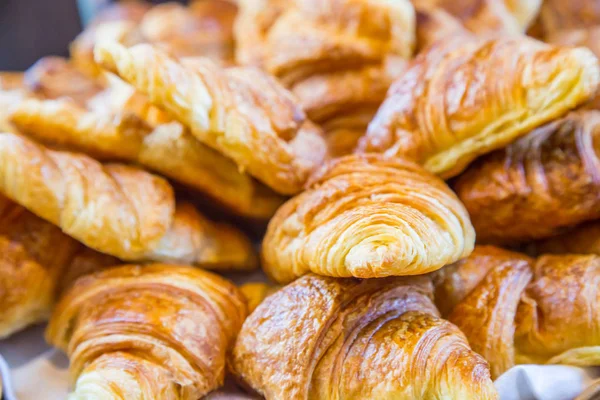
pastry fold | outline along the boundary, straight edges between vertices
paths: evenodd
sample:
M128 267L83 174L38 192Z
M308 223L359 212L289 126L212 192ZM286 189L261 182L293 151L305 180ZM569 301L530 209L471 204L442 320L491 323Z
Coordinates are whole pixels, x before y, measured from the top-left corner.
M285 2L278 0L245 0L240 2L240 10L235 29L237 43L236 58L239 63L245 65L259 65L282 81L297 97L310 119L323 125L327 134L335 134L332 146L332 155L344 155L350 153L356 145L357 139L365 133L367 125L385 96L386 91L401 68L395 60L407 59L412 55L415 44L415 12L409 0L399 0L394 2L354 0L301 0ZM348 119L357 114L370 114L366 120ZM344 141L344 146L338 145L337 141Z
M320 129L305 120L304 114L290 94L273 79L259 70L251 68L234 68L223 70L207 59L201 58L179 62L152 46L143 44L127 48L114 42L101 42L96 48L96 59L102 66L115 73L147 96L151 102L164 109L189 128L197 139L232 159L238 166L282 194L293 194L301 190L311 171L321 164L328 153Z
M360 150L402 156L424 165L427 170L447 178L457 175L476 157L504 146L535 128L566 113L571 109L589 100L595 95L600 78L600 70L597 59L588 49L555 47L524 37L480 38L459 36L437 43L416 57L389 90L387 97L360 143Z
M198 141L183 125L172 120L161 110L151 105L144 96L138 93L130 86L115 78L107 89L89 100L87 110L68 100L48 100L42 101L33 99L22 102L13 107L11 118L13 125L20 131L35 139L51 146L84 152L100 160L114 160L137 163L183 184L206 194L218 204L241 215L256 218L269 218L282 203L284 199L248 175L240 172L236 164L216 151Z
M549 237L558 234L566 228L588 220L600 218L600 208L598 192L600 188L600 161L597 150L600 145L600 111L579 111L540 127L503 149L483 157L471 166L455 183L457 193L469 212L477 233L477 240L483 243L509 243Z
M70 361L70 371L74 384L74 398L99 398L196 400L223 384L225 369L225 357L237 334L246 315L245 299L232 283L216 275L192 267L153 264L146 266L125 265L81 278L62 297L54 312L46 333L47 341L68 354Z
M108 266L118 264L118 259L95 252L85 247L78 242L61 232L59 228L45 221L0 195L0 294L0 338L6 337L32 324L46 320L49 316L58 294L80 275Z
M341 277L373 278L400 275L418 275L435 270L466 256L473 250L475 234L466 211L458 199L445 183L416 164L397 158L386 158L378 154L348 156L331 161L315 174L308 183L306 191L291 199L280 208L270 222L262 247L263 268L267 274L277 282L288 282L310 271L322 275Z
M1 133L0 138L0 192L40 217L60 227L65 233L92 248L125 260L184 262L215 268L246 269L256 267L256 259L249 239L233 227L213 223L204 217L190 204L176 204L172 188L164 179L137 168L119 164L102 164L82 154L50 150L17 134Z
M490 364L493 378L497 377L516 364L527 363L550 363L589 366L600 365L600 318L599 309L600 257L585 255L543 256L534 260L524 255L488 246L479 246L468 258L434 273L434 280L436 287L436 302L447 311L448 319L459 327L466 336L473 349L487 359Z
M470 349L464 336L455 326L441 318L431 299L431 286L426 278L388 278L371 280L337 279L309 274L299 279L268 297L245 321L233 349L231 366L234 372L241 380L267 399L427 399L442 398L465 399L498 399L497 393L490 378L487 362Z

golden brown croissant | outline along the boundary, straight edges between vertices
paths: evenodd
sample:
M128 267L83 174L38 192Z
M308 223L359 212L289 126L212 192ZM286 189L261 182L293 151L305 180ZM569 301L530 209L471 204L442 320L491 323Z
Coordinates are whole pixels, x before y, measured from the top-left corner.
M262 245L263 267L266 273L277 282L288 282L310 271L326 276L368 278L421 274L438 269L468 255L473 249L475 234L466 211L458 199L445 183L415 164L398 158L387 159L380 155L353 155L333 160L311 178L306 191L291 199L280 208L270 222Z
M415 44L415 12L410 2L406 0L379 2L360 0L303 0L284 2L277 0L240 0L240 13L236 21L237 61L242 64L260 65L283 82L297 97L310 119L322 124L335 124L332 132L326 128L326 133L335 135L334 143L341 140L351 145L334 146L333 154L348 154L355 146L358 137L363 135L367 127L366 123L356 126L356 120L348 121L349 116L368 113L367 123L383 99L390 84L400 69L393 60L410 58Z
M598 192L600 188L600 162L597 149L600 144L600 111L578 111L541 127L503 149L483 157L471 166L456 182L455 189L468 210L476 230L478 241L490 243L510 243L553 236L568 227L587 220L600 218L600 207Z
M524 33L529 25L531 24L539 12L543 0L462 0L458 1L454 0L413 0L416 8L440 8L457 18L467 29L477 34L496 33L501 32L505 34L515 34Z
M60 229L36 216L0 195L0 310L0 338L5 337L31 324L43 321L48 318L57 295L77 277L86 273L117 263L117 259L88 249L60 231Z
M367 135L361 139L361 150L403 156L421 163L428 170L447 178L458 174L477 156L502 147L536 127L556 118L593 97L600 81L600 69L597 59L589 50L553 47L524 37L513 37L490 39L458 36L438 43L416 57L390 90L386 99L369 127Z
M232 227L213 223L200 215L194 207L188 204L176 205L172 188L164 179L134 167L117 164L102 164L82 154L53 151L13 133L0 133L0 192L42 218L58 226L67 234L94 249L127 260L178 262L191 263L214 268L246 269L256 267L256 261L251 244L247 237Z
M128 48L113 42L101 42L96 48L96 59L102 66L115 73L149 97L150 101L170 112L180 121L191 128L191 132L201 141L235 161L241 170L245 170L281 194L293 194L300 191L311 171L321 164L326 156L326 145L319 129L305 120L303 113L288 92L269 76L254 68L234 68L223 70L207 59L198 58L182 63L175 60L151 46L143 44Z
M337 279L310 274L299 279L268 297L246 320L238 337L233 351L232 362L234 373L266 399L420 399L498 399L497 393L490 378L487 363L471 349L463 335L455 326L441 318L431 299L431 285L424 277L406 278L388 278L371 280Z
M523 255L491 247L483 246L476 248L470 257L435 273L434 278L437 287L436 302L450 311L448 319L459 327L466 335L472 348L490 362L492 376L496 377L518 363L551 363L587 366L600 365L600 316L597 312L600 305L600 257L584 255L543 256L535 260Z
M284 199L248 175L241 173L235 163L197 140L187 129L177 122L169 120L165 113L150 104L144 97L123 82L113 82L111 87L89 101L89 111L65 100L44 101L28 100L15 105L11 114L13 125L21 132L51 146L84 152L100 160L120 160L128 162L135 162L195 189L207 194L218 203L241 215L257 218L269 218L282 203Z
M79 279L63 297L55 309L47 331L47 341L66 352L70 359L70 372L75 383L74 398L195 400L223 384L226 353L233 342L247 313L244 297L232 283L216 275L195 268L155 264L143 267L130 265L111 269Z

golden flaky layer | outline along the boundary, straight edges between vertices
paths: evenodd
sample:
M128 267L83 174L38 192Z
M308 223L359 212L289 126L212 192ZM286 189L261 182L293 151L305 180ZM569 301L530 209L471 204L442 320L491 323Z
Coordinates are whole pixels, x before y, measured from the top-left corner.
M2 133L0 137L0 192L44 219L58 226L67 234L96 250L127 260L153 260L169 262L182 262L217 268L245 269L254 267L256 262L250 241L240 232L229 226L215 224L199 214L195 208L188 204L176 205L172 188L165 180L135 167L117 164L102 164L83 154L53 151L16 134Z
M591 99L596 92L600 79L600 69L597 58L588 49L555 47L523 37L508 37L495 39L458 36L430 47L413 60L400 79L395 82L359 147L364 151L403 156L421 163L428 170L447 178L458 174L477 156L502 147L536 127L563 115L571 109Z
M455 326L441 318L431 300L431 287L425 278L389 278L374 280L337 279L310 274L281 289L267 298L244 323L233 350L232 369L237 376L267 399L427 399L442 398L465 399L497 399L486 362L470 349L465 337Z
M414 0L415 8L440 8L459 20L468 30L477 34L499 33L506 34L517 34L524 33L529 25L531 24L538 14L542 0L431 0Z
M70 360L70 372L75 383L73 399L103 398L195 400L222 385L225 372L225 357L237 334L247 313L245 299L232 283L216 275L194 268L179 266L155 264L142 267L131 265L119 267L81 278L65 293L55 310L46 333L48 342L67 353Z
M488 246L479 246L468 258L435 273L436 302L447 310L449 320L457 325L465 334L474 351L486 358L490 364L493 378L498 376L516 364L523 363L550 363L592 366L600 363L600 316L599 309L600 257L583 255L543 256L535 260L523 255Z
M292 96L273 79L260 71L252 68L235 68L223 70L207 59L201 58L179 62L150 45L139 45L127 48L115 43L101 43L96 49L96 60L106 68L117 74L149 97L150 101L163 108L188 127L197 139L232 159L238 166L280 193L291 194L300 191L311 171L321 164L326 155L326 145L319 129L307 121Z
M16 105L12 112L12 123L20 131L48 145L87 153L100 160L115 160L135 162L194 189L201 191L226 208L244 216L268 219L285 200L248 175L240 172L236 164L213 149L201 143L180 123L173 121L161 110L148 103L147 99L125 83L113 80L112 85L88 102L88 110L66 100L27 100Z
M348 156L332 161L312 177L307 190L293 198L281 207L270 222L262 247L263 268L277 282L288 282L310 271L326 276L370 278L400 275L416 275L435 270L466 256L472 251L475 235L466 211L454 193L439 179L413 163L396 158L387 159L378 154Z
M333 153L348 154L357 143L353 131L365 133L368 122L360 125L343 126L354 113L369 113L369 121L384 98L387 90L401 67L391 60L406 59L411 56L415 45L415 11L408 0L393 1L337 0L316 1L312 0L300 0L285 2L278 0L245 0L240 2L240 13L236 23L237 61L242 64L259 65L278 78L296 95L310 119L322 124L334 123L337 128L334 134L339 138L344 132L352 145L348 150L337 145Z
M600 218L599 190L600 186L600 161L597 150L600 145L600 111L578 111L535 130L507 147L480 159L457 180L455 187L458 195L465 205L476 229L478 241L499 243L524 241L552 236L571 226L587 220Z
M118 260L95 252L86 248L73 239L61 232L59 228L45 221L0 195L0 311L0 338L5 337L31 324L43 321L48 318L58 293L80 275L111 265L117 264Z

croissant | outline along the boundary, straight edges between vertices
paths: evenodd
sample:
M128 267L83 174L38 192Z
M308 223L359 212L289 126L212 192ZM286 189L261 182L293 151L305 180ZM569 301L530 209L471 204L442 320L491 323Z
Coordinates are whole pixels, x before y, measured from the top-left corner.
M15 105L11 114L12 123L20 131L48 145L85 152L100 160L118 160L137 163L193 188L207 194L218 203L242 215L257 218L269 218L285 200L246 174L240 173L235 163L195 139L188 130L176 121L172 121L160 110L148 104L147 100L128 85L115 82L111 87L89 102L91 110L86 110L69 101L61 100L50 101L28 100Z
M240 10L235 28L237 42L236 59L241 64L259 65L278 78L296 95L310 119L324 125L335 124L334 131L325 130L327 135L346 136L343 140L352 145L336 146L332 153L348 154L356 145L357 138L363 135L369 121L382 101L389 86L400 68L392 60L410 58L415 44L415 12L409 0L398 0L394 2L384 2L340 0L304 0L285 2L278 0L240 0ZM343 125L356 113L369 114L366 123L356 126L354 121L348 126Z
M466 211L455 195L442 181L415 164L398 158L387 159L378 154L348 156L334 160L327 164L310 179L306 191L291 199L280 208L270 222L262 246L263 269L276 282L288 282L310 271L322 275L341 277L373 278L400 275L416 275L435 270L466 256L473 250L475 234Z
M101 42L96 49L96 60L107 69L116 73L139 90L147 95L152 102L172 113L177 119L189 127L196 138L235 161L241 170L245 170L278 192L284 194L292 194L300 191L310 172L318 166L326 156L327 149L319 129L304 120L304 116L289 94L272 79L258 70L250 68L235 68L223 70L207 59L197 58L186 63L178 62L149 45L137 45L128 49L114 42Z
M596 149L600 132L600 111L579 111L541 127L503 149L484 157L470 167L455 183L456 192L468 210L476 230L478 241L489 243L511 243L548 237L558 234L565 228L587 220L600 218L600 206L598 194L600 187L600 162Z
M400 79L391 87L387 97L360 143L360 150L402 156L420 163L428 170L447 178L457 175L476 157L506 145L534 128L560 116L593 97L598 87L600 70L597 59L589 50L553 47L524 37L508 37L493 39L472 37L468 39L460 35L430 47L415 58Z
M448 319L463 331L473 349L489 361L494 379L517 363L550 363L586 366L600 365L600 317L596 311L599 307L600 257L585 255L543 256L535 260L521 254L486 246L476 248L470 257L435 273L436 303L449 311Z
M459 1L441 0L413 0L416 8L440 8L456 18L469 30L477 34L495 33L500 32L511 34L520 34L524 33L537 16L541 6L542 0L463 0Z
M0 329L0 338L6 337L32 324L43 321L48 317L58 294L80 275L117 263L119 261L112 257L100 254L86 248L68 236L62 233L60 229L32 214L0 195L0 271Z
M225 356L239 330L246 315L246 306L242 295L232 283L216 275L194 268L178 266L155 264L143 267L130 265L115 268L81 278L66 292L55 309L46 333L48 342L67 353L70 360L70 372L74 382L74 398L119 398L128 399L195 400L222 385L225 371Z
M439 398L468 399L498 399L497 394L490 378L487 364L481 357L472 351L463 335L455 326L441 318L431 299L431 284L423 277L407 278L389 278L373 280L337 279L309 274L299 279L268 297L245 321L235 344L232 356L232 369L241 380L267 399L430 399Z
M94 249L127 260L155 260L169 262L187 262L213 268L232 268L243 269L256 267L256 262L250 241L239 231L231 227L214 223L201 216L194 207L188 204L175 205L173 190L165 180L137 168L118 164L102 164L82 154L53 151L13 133L0 133L0 192L42 218L58 226L67 234Z

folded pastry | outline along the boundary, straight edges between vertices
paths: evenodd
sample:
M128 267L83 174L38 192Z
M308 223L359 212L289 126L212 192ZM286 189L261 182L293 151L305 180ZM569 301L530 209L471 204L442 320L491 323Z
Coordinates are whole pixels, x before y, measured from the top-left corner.
M95 252L85 247L78 242L61 232L59 228L45 221L0 195L0 294L0 338L6 337L32 324L46 320L49 316L58 294L80 275L108 266L118 264L118 259Z
M291 199L280 208L270 222L262 244L263 267L266 273L277 282L288 282L310 271L322 275L337 277L375 278L388 276L417 275L435 270L466 256L473 250L475 234L463 205L443 181L413 163L397 158L386 159L379 154L348 156L331 161L311 178L306 191Z
M118 160L137 163L192 188L207 194L220 205L241 215L256 218L269 218L282 203L284 199L248 175L240 172L236 164L213 149L202 144L180 123L173 121L161 110L149 104L146 98L121 81L112 79L110 87L89 101L86 109L66 100L50 100L42 101L31 99L20 103L14 107L11 116L12 123L20 131L50 146L85 152L100 160Z
M591 99L597 90L600 79L600 69L597 58L588 49L555 47L524 37L507 37L494 39L459 36L440 42L418 55L391 88L385 101L370 125L366 136L362 138L360 148L364 151L403 156L421 163L428 170L447 178L457 175L478 156L504 146L538 126L563 115L573 108Z
M70 360L70 371L74 384L73 398L195 400L222 385L225 371L225 357L237 334L246 315L246 306L242 295L232 283L216 275L194 268L178 266L155 264L143 267L131 265L118 267L79 279L65 294L55 309L46 334L48 342L67 353Z
M24 79L25 86L29 92L39 98L46 99L68 98L76 103L80 105L85 105L88 100L97 94L103 89L103 85L96 80L85 75L71 63L62 57L48 56L40 59L25 72Z
M481 357L471 350L464 336L455 326L441 318L431 299L431 285L424 277L406 278L389 278L372 280L336 279L310 274L299 279L268 297L245 321L234 346L231 365L234 372L241 380L267 399L439 399L498 399L497 394L489 375L488 365Z
M593 366L600 365L600 316L597 312L600 300L600 257L588 255L543 256L535 260L521 254L506 251L498 248L484 246L478 248L467 258L453 265L436 272L433 279L436 284L436 302L449 312L448 319L460 328L474 350L488 360L494 379L517 363L542 363Z
M53 151L14 133L0 133L0 192L42 218L58 226L67 234L94 249L125 260L183 262L214 268L246 269L256 267L256 261L251 243L245 235L232 227L211 222L204 217L190 204L176 204L171 186L163 179L135 167L118 164L102 164L83 154Z
M490 243L509 243L549 237L558 234L566 227L573 226L584 221L600 218L600 205L597 194L600 189L600 162L597 149L600 144L600 111L577 111L537 129L505 148L483 157L471 166L455 183L455 189L468 210L476 230L478 241Z
M279 289L279 286L261 282L251 282L245 284L240 287L240 290L246 299L247 300L248 310L249 313L253 312L259 304L263 302L263 300L273 293Z
M101 42L96 48L96 60L104 67L117 74L147 96L150 101L169 112L177 119L189 128L196 138L233 160L242 171L246 171L281 194L293 194L300 191L311 171L321 164L326 156L327 149L320 130L305 119L302 111L288 92L269 76L254 68L234 68L223 70L208 59L202 58L179 62L152 46L143 44L127 48L115 42Z
M468 30L477 34L497 33L501 32L504 34L520 34L524 33L537 16L543 0L462 0L458 1L454 0L413 0L414 4L417 9L425 7L430 8L440 8L457 18Z
M239 63L246 65L259 65L278 78L296 95L309 118L321 124L334 124L334 134L338 137L346 132L346 141L351 142L350 151L356 144L356 139L365 133L367 124L342 126L352 115L369 113L368 122L384 98L386 91L401 68L394 60L410 58L415 45L415 12L409 0L385 1L341 0L301 0L285 2L278 0L244 0L240 2L240 10L235 29L237 43L236 58ZM336 146L333 152L350 153L346 149Z

